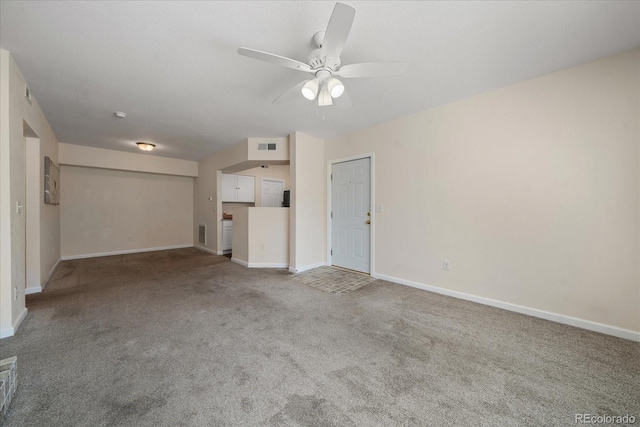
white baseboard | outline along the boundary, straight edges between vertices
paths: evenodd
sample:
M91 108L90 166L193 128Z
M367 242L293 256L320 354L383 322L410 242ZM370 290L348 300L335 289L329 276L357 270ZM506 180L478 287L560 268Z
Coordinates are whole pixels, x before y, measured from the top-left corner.
M194 246L191 243L186 245L179 245L160 247L146 248L127 250L117 251L98 253L78 255L64 256L61 257L62 260L73 260L100 257L118 255L159 251L176 249L189 248Z
M288 268L290 264L286 263L249 263L249 268Z
M231 260L232 262L236 263L245 267L249 267L249 263L243 260L237 259L239 258L232 257Z
M42 292L44 288L48 283L53 275L58 266L62 259L58 259L54 265L50 270L45 278L42 282L40 286L29 287L25 288L25 295L33 294Z
M223 253L222 251L218 251L198 245L195 245L194 247L205 252L215 255L223 255Z
M49 281L53 275L58 266L62 259L58 259L57 261L52 268L51 268L41 286L43 289Z
M300 267L299 268L289 267L289 272L296 273L300 273L316 268L327 265L326 261L313 264L309 265Z
M0 339L10 337L14 335L15 335L21 324L26 317L28 313L28 309L25 307L16 320L12 327L0 330Z
M381 274L373 273L372 277L436 293L485 305L499 308L559 323L618 337L638 342L640 342L640 332L630 330L564 315L505 302L447 289L411 281Z

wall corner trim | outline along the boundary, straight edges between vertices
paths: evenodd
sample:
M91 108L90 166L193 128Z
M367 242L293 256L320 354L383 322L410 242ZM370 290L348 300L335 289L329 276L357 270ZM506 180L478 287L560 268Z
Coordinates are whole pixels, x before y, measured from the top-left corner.
M199 245L194 245L195 248L208 253L215 255L223 255L223 253L222 251L218 251Z
M12 327L0 330L0 339L5 338L11 337L11 336L15 335L21 324L26 317L28 313L28 309L25 307L20 314Z
M62 260L63 259L59 258L54 265L50 270L47 275L46 277L41 284L40 289L41 290L36 292L41 292L51 279L57 268Z
M316 268L323 266L325 266L328 264L325 262L318 262L320 263L311 264L306 266L298 267L300 268L291 267L290 266L288 270L293 273L300 273Z
M236 263L245 267L249 267L249 263L243 260L237 259L239 258L232 257L231 260L232 262Z
M448 296L502 309L563 324L609 335L633 341L640 342L640 332L630 330L564 315L501 301L429 285L376 273L371 276L375 278L412 287Z

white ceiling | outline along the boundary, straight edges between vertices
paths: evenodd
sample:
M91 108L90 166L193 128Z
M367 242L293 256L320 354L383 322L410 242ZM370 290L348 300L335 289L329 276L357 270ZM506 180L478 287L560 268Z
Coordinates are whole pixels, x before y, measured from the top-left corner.
M640 2L603 1L531 2L370 2L346 1L357 9L353 27L342 56L342 64L375 61L409 61L409 72L404 76L343 80L354 106L346 110L335 106L321 109L325 117L317 117L313 102L302 99L279 106L271 101L304 78L306 74L239 56L236 50L241 46L267 51L306 62L314 32L325 29L335 2L282 2L260 1L238 2L23 2L1 1L0 46L12 53L60 142L136 152L133 142L143 140L158 144L154 155L196 160L248 137L281 137L295 130L322 138L331 137L572 66L640 45ZM113 111L125 111L129 116L123 120L114 117Z

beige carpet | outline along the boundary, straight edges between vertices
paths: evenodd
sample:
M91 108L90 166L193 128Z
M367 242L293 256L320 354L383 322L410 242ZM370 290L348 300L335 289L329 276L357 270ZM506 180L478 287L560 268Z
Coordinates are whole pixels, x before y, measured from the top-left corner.
M246 269L221 256L215 256L193 249L179 250L62 262L44 293L28 297L29 314L16 336L0 341L0 359L17 354L19 385L5 422L5 426L531 426L574 425L575 413L614 415L632 414L640 418L640 344L382 281L374 281L354 291L338 294L323 292L294 279L287 271Z

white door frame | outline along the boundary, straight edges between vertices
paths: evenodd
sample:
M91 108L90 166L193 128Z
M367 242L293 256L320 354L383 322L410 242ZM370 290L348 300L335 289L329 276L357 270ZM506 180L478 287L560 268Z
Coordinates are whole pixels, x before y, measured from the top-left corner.
M327 211L326 215L327 221L327 242L326 253L327 265L332 265L332 257L331 253L332 245L332 220L331 216L332 208L332 179L331 181L332 168L333 164L369 158L370 160L370 202L371 216L370 239L370 270L369 275L374 277L375 269L375 249L375 227L376 223L375 206L375 153L372 152L338 159L334 159L327 162L327 205Z
M273 181L280 182L282 183L283 192L285 188L285 181L282 179L265 177L261 177L260 186L260 205L262 208L263 204L263 184L265 180L269 181Z

